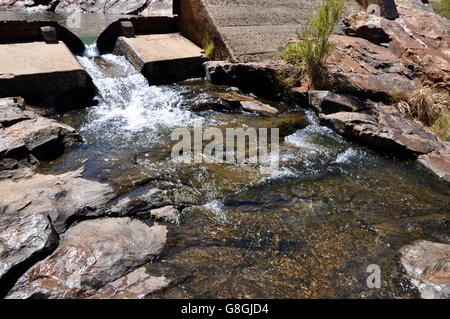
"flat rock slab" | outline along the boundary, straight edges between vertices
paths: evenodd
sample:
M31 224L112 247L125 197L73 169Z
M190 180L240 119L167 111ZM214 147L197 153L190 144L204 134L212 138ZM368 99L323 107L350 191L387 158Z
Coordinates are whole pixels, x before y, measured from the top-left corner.
M60 298L85 298L97 294L100 288L105 288L99 293L115 295L113 288L120 289L123 294L130 286L140 290L137 295L145 294L144 288L148 293L155 289L154 282L148 282L149 278L145 278L142 274L115 282L161 253L166 241L167 231L166 226L156 225L150 227L140 221L127 218L107 218L84 221L71 228L62 236L60 245L52 255L32 267L20 279L7 297L20 299L35 297ZM156 287L163 286L164 282L160 282ZM104 287L111 283L112 287ZM139 278L144 281L139 284Z
M450 245L422 240L419 240L410 245L404 246L400 251L401 257L400 261L406 272L412 284L416 286L420 292L423 299L450 298Z
M126 55L133 64L138 67L151 84L160 84L180 81L188 78L199 77L203 75L203 69L202 64L205 60L201 49L178 33L170 33L168 34L161 34L143 35L132 38L120 37L117 42L115 52Z
M54 44L47 44L44 42L10 44L0 45L0 97L15 96L22 96L29 100L35 101L36 100L49 101L65 94L72 94L72 98L77 98L74 92L83 92L91 94L93 90L92 82L89 76L65 44L61 42Z

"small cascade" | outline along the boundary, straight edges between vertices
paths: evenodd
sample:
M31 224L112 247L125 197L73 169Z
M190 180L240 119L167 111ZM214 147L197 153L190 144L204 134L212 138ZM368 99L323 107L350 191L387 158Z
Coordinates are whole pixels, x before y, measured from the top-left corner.
M127 145L131 142L138 143L152 144L161 130L171 128L189 125L197 118L183 103L183 88L175 85L169 86L150 86L144 76L133 67L125 57L111 54L99 55L95 45L91 45L86 48L84 55L79 57L79 61L90 75L97 89L97 105L89 110L88 117L81 130L86 138L93 134L97 140L101 138L108 142L115 142Z

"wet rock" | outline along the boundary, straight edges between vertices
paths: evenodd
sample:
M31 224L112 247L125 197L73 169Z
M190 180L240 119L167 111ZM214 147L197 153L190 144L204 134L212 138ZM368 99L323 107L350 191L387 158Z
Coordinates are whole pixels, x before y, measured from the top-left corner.
M279 112L278 111L277 109L269 105L256 100L252 100L254 101L242 101L241 103L243 110L250 112L258 113L259 114L268 116L275 115Z
M388 43L388 49L397 57L401 59L402 64L415 73L417 77L424 75L434 82L443 82L450 86L450 22L432 11L418 0L401 0L396 1L400 12L400 18L393 21L374 15L370 15L364 12L354 13L345 20L346 28L345 32L349 35L364 38L376 44L384 43Z
M450 182L450 147L447 143L445 147L430 153L419 156L418 161L437 176L449 182Z
M355 97L349 96L341 95L327 91L311 91L308 93L309 101L309 106L317 112L325 114L329 114L339 112L354 112L366 110L369 108L367 104L361 100Z
M150 210L149 215L156 219L177 224L179 223L179 211L173 206L166 206L161 208ZM144 215L140 215L141 217Z
M274 115L278 113L277 109L267 104L261 102L252 97L245 95L237 93L210 92L209 95L214 98L218 99L224 104L229 105L228 109L236 111L239 110L256 113L269 116Z
M15 279L17 279L16 274L20 274L21 271L25 272L26 268L32 265L32 263L38 261L40 257L45 257L45 254L50 252L58 244L58 237L51 224L47 216L43 214L33 214L29 215L19 213L15 213L10 215L0 215L0 294L4 294L3 288L6 288Z
M365 39L345 36L335 35L332 40L336 47L331 56L328 63L329 77L329 85L335 88L337 93L349 93L368 98L372 98L378 100L388 100L390 96L394 91L405 92L409 92L413 91L416 85L412 79L413 73L401 64L400 59L396 56L387 48L373 44Z
M421 240L419 240L410 245L404 246L400 251L401 257L400 261L406 272L409 279L413 285L417 287L423 299L450 298L450 245Z
M146 186L138 189L132 192L122 196L113 202L112 207L108 209L107 214L114 216L129 216L136 215L142 213L146 213L153 209L162 207L170 204L170 200L167 195L167 192L156 188L150 188Z
M283 88L278 79L284 74L288 74L293 71L293 66L284 65L257 63L233 63L226 61L209 61L204 64L207 79L214 84L225 85L237 87L243 91L253 93L258 96L272 100L279 100L283 93Z
M146 288L145 282L139 282L139 278L133 278L135 274L118 282L114 282L124 276L137 267L150 261L162 251L166 241L167 230L165 226L157 225L150 227L140 221L127 218L109 218L84 221L71 228L65 233L57 250L46 259L38 263L26 272L19 280L7 297L20 299L36 297L55 298L84 298L95 295L99 291L105 294L114 294L107 285L111 283L118 288L117 294L126 294L127 287L133 292L133 287Z
M7 179L0 181L0 194L2 194L2 200L0 204L0 213L7 214L12 214L18 211L26 215L39 214L48 215L57 232L62 233L72 223L82 218L95 217L104 214L105 208L108 202L114 195L112 188L108 185L82 178L82 169L76 171L66 173L59 175L46 175L38 174L34 175L30 178L23 178L15 180L11 180Z
M147 273L145 268L141 267L119 279L106 285L106 286L102 288L95 294L89 297L93 299L142 299L153 293L166 287L167 287L171 281L163 276L157 277L152 276Z
M353 139L369 144L376 148L389 152L414 157L432 152L442 147L442 143L432 134L426 131L417 123L404 118L399 112L392 107L380 104L378 104L374 114L368 114L352 112L342 112L326 115L320 115L321 121L335 130L340 134Z

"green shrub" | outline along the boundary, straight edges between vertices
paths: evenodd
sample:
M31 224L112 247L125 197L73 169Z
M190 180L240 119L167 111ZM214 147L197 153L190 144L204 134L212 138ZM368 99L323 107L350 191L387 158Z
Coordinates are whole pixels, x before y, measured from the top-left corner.
M440 0L437 2L433 2L432 6L435 12L436 12L442 16L448 18L446 19L450 19L450 0Z
M345 0L325 0L318 10L316 15L309 14L305 26L302 31L298 33L298 41L286 45L282 53L282 59L289 63L293 64L297 70L296 75L304 73L309 77L310 83L313 87L322 86L325 77L326 71L325 67L327 59L333 49L333 45L329 40L341 18L345 8Z

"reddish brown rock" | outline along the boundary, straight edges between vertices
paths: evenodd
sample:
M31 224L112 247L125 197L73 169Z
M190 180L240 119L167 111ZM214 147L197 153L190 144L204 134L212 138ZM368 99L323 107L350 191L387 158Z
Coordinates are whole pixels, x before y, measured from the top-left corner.
M434 174L450 183L450 145L447 144L447 146L436 151L426 154L419 156L418 161L428 169L434 173Z
M349 35L364 38L376 44L387 43L390 51L401 60L402 64L414 72L416 77L424 75L434 82L442 82L450 86L450 22L432 11L418 0L398 0L396 1L401 17L395 20L390 20L363 12L356 13L350 16L344 21L347 27L346 32Z
M365 39L345 36L336 35L331 38L336 47L328 61L328 68L330 76L330 85L337 91L341 93L352 93L361 96L378 99L388 99L392 92L408 92L413 91L415 87L415 83L411 78L411 72L400 63L400 59L393 54L390 50L372 43Z

